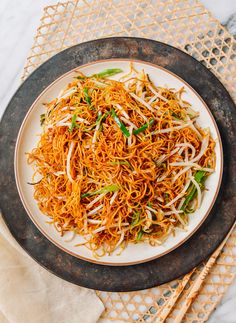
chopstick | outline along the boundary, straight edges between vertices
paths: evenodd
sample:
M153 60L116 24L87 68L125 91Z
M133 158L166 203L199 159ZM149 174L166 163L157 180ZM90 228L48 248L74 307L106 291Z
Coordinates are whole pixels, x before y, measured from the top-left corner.
M181 310L178 314L175 319L175 323L181 323L183 318L193 301L196 297L201 287L203 282L204 282L207 275L214 264L219 255L228 239L230 235L234 229L236 225L236 221L221 244L209 259L201 272L193 284L185 300L181 306Z

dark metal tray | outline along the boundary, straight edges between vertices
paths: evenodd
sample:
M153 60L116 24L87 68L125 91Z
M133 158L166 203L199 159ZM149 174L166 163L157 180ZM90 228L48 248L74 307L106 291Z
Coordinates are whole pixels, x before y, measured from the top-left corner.
M4 219L13 236L29 255L48 270L60 277L78 285L94 289L110 291L127 291L145 289L168 282L188 272L212 254L227 234L236 219L236 198L235 194L236 168L235 130L236 122L236 112L234 104L227 91L216 77L200 63L182 51L166 44L150 40L137 38L116 37L112 38L102 39L80 44L65 50L54 56L34 71L20 87L11 100L3 117L0 130L0 167L1 171L0 180L1 193L0 197L1 207ZM175 73L192 86L200 95L207 104L215 118L222 138L224 154L224 168L221 188L214 206L207 219L196 233L189 240L172 252L155 260L142 264L122 267L99 265L81 260L66 253L47 240L31 221L23 207L17 191L14 175L14 152L17 135L22 122L29 108L38 95L51 83L60 76L70 70L79 66L93 61L113 58L122 58L146 61L159 65Z

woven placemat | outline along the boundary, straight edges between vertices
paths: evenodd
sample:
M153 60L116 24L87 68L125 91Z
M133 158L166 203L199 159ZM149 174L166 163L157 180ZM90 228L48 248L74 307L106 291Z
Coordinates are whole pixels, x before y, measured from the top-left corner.
M176 46L194 57L210 69L222 82L236 102L236 83L233 78L236 73L236 43L232 35L214 19L201 3L195 0L138 0L86 0L70 1L46 7L24 70L23 79L27 77L37 66L58 52L77 43L97 38L113 36L134 36L155 39ZM180 279L158 287L137 292L125 293L96 292L105 305L105 310L100 320L102 322L116 320L123 322L205 322L215 308L236 275L236 228L232 228L231 232L222 244L215 252L208 261Z

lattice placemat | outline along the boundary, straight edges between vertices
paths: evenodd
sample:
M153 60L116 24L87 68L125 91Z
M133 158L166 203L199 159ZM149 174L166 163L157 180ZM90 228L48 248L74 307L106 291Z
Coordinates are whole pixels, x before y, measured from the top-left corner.
M209 68L222 82L236 101L236 84L233 77L236 73L236 43L231 34L214 19L201 3L195 0L128 0L77 0L46 7L24 70L23 80L39 65L54 54L68 47L81 42L97 38L113 36L134 36L155 39L178 47L193 56ZM118 321L123 322L204 322L215 308L236 275L236 227L231 233L209 260L182 278L161 286L139 292L125 293L117 293L97 292L106 308L100 320L102 322Z

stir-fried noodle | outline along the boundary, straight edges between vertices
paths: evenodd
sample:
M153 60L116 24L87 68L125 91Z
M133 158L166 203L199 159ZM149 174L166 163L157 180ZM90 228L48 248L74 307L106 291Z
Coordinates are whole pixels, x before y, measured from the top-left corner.
M119 247L124 248L129 242L148 241L152 245L160 244L177 227L185 227L188 221L188 215L200 207L206 178L214 171L215 165L214 143L208 129L201 129L197 123L198 114L182 99L183 89L177 90L160 87L153 84L145 72L138 72L131 66L131 72L119 81L111 80L108 77L122 71L118 69L109 69L90 77L78 72L78 77L63 90L56 99L47 104L45 114L40 116L43 130L37 146L28 156L28 162L34 165L36 174L42 178L34 184L35 191L34 196L41 211L50 217L55 227L62 235L67 231L73 231L86 239L86 245L95 253L99 251L100 255L109 254Z

